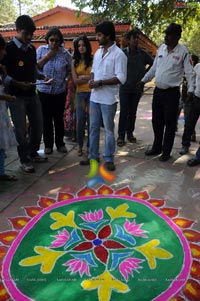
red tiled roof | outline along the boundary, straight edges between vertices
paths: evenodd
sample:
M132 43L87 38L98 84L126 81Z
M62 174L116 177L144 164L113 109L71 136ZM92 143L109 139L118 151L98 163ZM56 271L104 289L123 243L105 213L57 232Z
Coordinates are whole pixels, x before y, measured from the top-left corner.
M42 13L37 15L32 18L34 20L32 21L37 21L47 17L48 16L53 15L59 12L62 12L63 10L70 12L76 12L76 10L71 9L67 7L60 6L56 6L56 7ZM81 15L85 15L86 16L91 14L85 12L81 12Z

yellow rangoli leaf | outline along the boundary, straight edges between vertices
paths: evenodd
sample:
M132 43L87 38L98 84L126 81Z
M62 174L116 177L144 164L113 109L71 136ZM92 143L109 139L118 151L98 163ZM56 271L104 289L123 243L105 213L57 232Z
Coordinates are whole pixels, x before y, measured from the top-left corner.
M156 267L156 258L161 259L168 259L173 257L173 255L169 252L163 249L164 248L160 248L156 247L160 244L160 241L156 239L154 239L150 241L141 246L137 247L135 247L136 250L143 254L146 258L151 269L155 269Z
M123 205L119 205L116 209L114 209L111 207L107 207L106 210L109 215L112 218L110 219L115 219L121 217L133 218L137 215L135 213L131 212L129 212L127 211L129 207L128 204L121 204Z
M99 301L109 301L111 297L112 290L113 290L120 293L125 293L129 291L130 290L128 286L122 282L113 277L109 272L109 271L106 270L103 274L100 275L96 278L92 278L88 280L83 281L81 284L83 288L87 290L91 290L98 289L98 293Z
M62 256L66 252L52 250L45 247L40 246L36 246L34 249L34 250L38 255L30 257L24 258L26 259L21 260L19 264L23 266L32 266L41 264L41 266L40 271L45 274L51 273L58 258Z
M78 227L74 221L74 211L69 211L66 216L64 214L57 212L51 213L50 215L52 219L56 220L56 222L51 225L51 229L54 230L56 230L62 227L68 226L74 228L78 228Z

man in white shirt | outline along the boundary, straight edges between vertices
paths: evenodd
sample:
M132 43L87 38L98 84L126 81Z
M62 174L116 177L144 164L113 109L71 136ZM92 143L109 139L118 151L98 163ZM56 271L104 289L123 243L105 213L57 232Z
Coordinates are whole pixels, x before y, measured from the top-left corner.
M92 90L90 100L90 125L89 148L89 159L79 163L82 165L88 165L91 159L99 160L99 145L101 121L103 119L105 135L104 150L104 159L106 170L115 171L114 158L115 149L114 126L114 119L116 111L119 91L119 84L124 84L127 76L127 58L123 51L116 45L115 38L115 29L113 23L109 21L103 21L96 26L96 34L101 48L96 51L91 72L91 78L89 82L89 86Z
M189 52L185 46L178 43L179 39L180 39L182 30L180 24L171 23L165 31L165 43L160 46L153 64L151 68L138 84L138 89L143 89L144 85L155 77L155 82L156 86L154 90L152 108L152 122L154 134L154 140L152 148L144 153L148 156L151 156L161 154L159 160L164 162L169 160L174 141L176 128L180 94L180 86L184 73L188 83L188 97L192 98L194 87L194 77L192 65L191 66Z

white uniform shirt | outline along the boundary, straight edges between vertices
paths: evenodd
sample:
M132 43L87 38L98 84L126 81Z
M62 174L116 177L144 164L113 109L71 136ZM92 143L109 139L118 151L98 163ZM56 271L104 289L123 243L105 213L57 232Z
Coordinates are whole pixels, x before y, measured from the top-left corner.
M195 80L195 88L194 92L195 96L199 97L200 99L200 63L196 64L194 68L196 82Z
M91 72L94 73L94 81L110 79L114 77L118 78L121 84L125 83L127 75L127 58L123 51L115 43L110 47L109 46L108 51L103 57L103 47L97 50L94 56L93 64ZM105 104L110 105L118 101L119 88L119 84L115 85L107 85L92 89L91 94L90 101L97 103Z
M155 76L155 82L157 87L161 89L166 89L180 86L184 74L187 80L188 86L188 92L194 92L194 85L195 81L194 77L193 68L190 62L190 56L187 48L183 45L177 44L175 48L172 51L168 52L167 45L163 44L158 49L156 57L152 66L150 70L146 74L141 81L145 83L151 81Z

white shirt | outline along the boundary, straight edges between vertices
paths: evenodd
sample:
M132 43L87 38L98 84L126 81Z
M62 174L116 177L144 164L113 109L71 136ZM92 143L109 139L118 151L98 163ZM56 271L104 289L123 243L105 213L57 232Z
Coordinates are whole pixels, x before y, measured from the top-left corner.
M195 96L199 97L200 99L200 63L199 63L194 66L195 78L195 88L194 92Z
M166 89L180 86L184 74L187 80L188 86L188 92L194 92L194 85L195 81L194 77L193 68L190 62L190 55L187 48L183 45L177 44L175 48L172 51L168 52L167 45L163 44L159 47L155 60L151 68L145 75L141 81L145 83L151 81L155 76L155 82L157 87L161 89Z
M103 56L103 47L97 50L94 56L93 64L91 72L94 73L94 81L110 79L114 77L118 78L121 84L125 83L127 75L127 58L123 51L115 43L108 48L108 52ZM90 101L103 104L111 105L118 101L119 88L119 84L115 85L107 85L92 89L91 94Z

